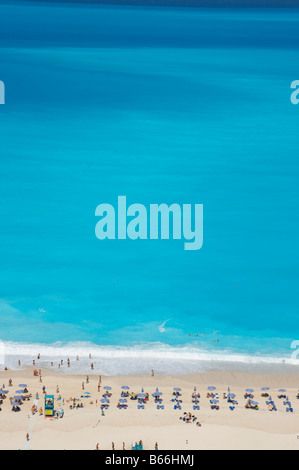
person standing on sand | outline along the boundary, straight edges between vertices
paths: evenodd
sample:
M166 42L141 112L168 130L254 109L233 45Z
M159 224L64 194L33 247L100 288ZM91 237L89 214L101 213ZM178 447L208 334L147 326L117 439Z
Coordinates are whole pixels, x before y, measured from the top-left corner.
M125 443L123 441L123 450L125 450Z
M115 445L113 441L112 443L112 449L114 452L115 449Z
M96 446L96 450L99 450L99 443L97 443Z
M151 374L153 378L154 376L154 370L152 370L152 374Z
M27 433L26 436L26 440L29 441L30 439L29 433Z
M82 382L82 390L84 390L84 382Z
M156 441L155 446L155 450L158 451L158 443Z

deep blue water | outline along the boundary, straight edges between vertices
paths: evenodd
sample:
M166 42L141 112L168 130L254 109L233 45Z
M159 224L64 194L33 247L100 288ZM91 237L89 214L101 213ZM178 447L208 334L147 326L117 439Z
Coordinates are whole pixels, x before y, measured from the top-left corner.
M290 103L290 83L299 78L299 12L295 10L220 10L56 5L23 3L0 4L0 78L6 85L6 104L0 107L0 338L7 341L44 343L79 341L105 345L127 346L160 342L172 346L187 345L225 354L231 351L249 354L291 355L290 342L299 338L298 305L298 279L299 191L298 178L299 108ZM126 195L129 203L202 203L204 207L204 245L200 251L186 252L181 241L98 241L95 236L95 208L102 202L116 205L118 195Z

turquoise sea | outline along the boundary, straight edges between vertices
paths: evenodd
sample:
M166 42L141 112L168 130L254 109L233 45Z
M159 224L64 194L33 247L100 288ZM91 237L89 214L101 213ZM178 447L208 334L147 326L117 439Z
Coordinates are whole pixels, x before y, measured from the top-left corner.
M201 370L224 362L259 363L292 362L291 341L299 340L298 297L299 181L298 177L299 107L290 104L291 82L299 78L299 11L284 9L208 9L157 7L139 7L0 1L0 79L5 83L6 103L0 109L0 335L6 348L6 362L13 366L18 356L30 357L40 349L44 356L93 352L98 353L97 370L114 373L121 358L125 359L127 373L155 368L160 372ZM95 208L102 203L117 205L118 195L126 195L128 203L204 204L204 244L200 251L184 251L182 240L98 240L95 236Z

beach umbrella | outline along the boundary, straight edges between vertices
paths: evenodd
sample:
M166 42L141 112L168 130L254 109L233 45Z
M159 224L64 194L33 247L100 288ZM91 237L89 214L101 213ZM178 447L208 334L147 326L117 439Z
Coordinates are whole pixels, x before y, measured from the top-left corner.
M281 389L277 392L279 392L283 393L287 391L285 389Z
M254 391L253 389L246 389L246 392L251 393L255 392Z
M22 394L23 392L24 394L24 390L17 390L16 393Z
M235 394L231 393L230 393L226 396L229 398L234 398L237 396Z
M12 401L11 406L18 406L21 405L17 402L13 402Z
M22 400L22 396L14 396L14 398L13 396L14 400Z
M111 402L107 399L103 398L102 400L101 398L101 402L104 403L109 403Z
M86 392L83 394L87 395L91 395L91 393L90 392Z
M122 403L127 403L127 399L120 399L119 402Z
M219 400L213 399L214 400L210 400L210 403L214 404L218 404L219 402Z
M159 390L157 386L156 388L156 392L159 392Z
M139 393L137 397L138 399L142 399L146 398L146 395L144 393L140 393L140 395Z
M19 387L23 388L27 387L27 384L19 384Z
M111 390L111 387L107 386L105 386L104 389L107 390Z
M179 392L181 391L181 388L173 388L174 391Z
M212 386L208 387L208 390L211 391L215 391L216 389L216 387Z
M125 386L120 387L124 390L128 390L131 388L127 386Z
M162 392L155 392L155 393L151 395L154 397L158 397L162 396Z
M1 390L0 393L1 394L5 395L9 393L9 391L7 390Z
M271 389L267 387L264 387L260 390L265 391L267 391Z
M258 402L253 401L252 400L251 405L256 406L258 406Z

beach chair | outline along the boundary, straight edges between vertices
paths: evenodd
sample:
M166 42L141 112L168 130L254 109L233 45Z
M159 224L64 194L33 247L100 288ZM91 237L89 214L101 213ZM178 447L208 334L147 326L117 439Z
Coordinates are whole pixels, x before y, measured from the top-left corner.
M232 412L233 410L234 412L235 408L234 406L230 406L229 408Z

